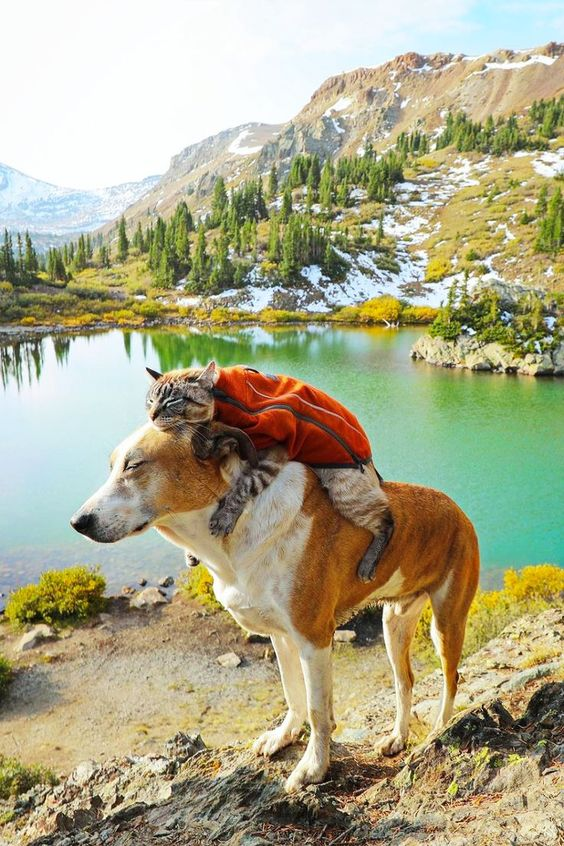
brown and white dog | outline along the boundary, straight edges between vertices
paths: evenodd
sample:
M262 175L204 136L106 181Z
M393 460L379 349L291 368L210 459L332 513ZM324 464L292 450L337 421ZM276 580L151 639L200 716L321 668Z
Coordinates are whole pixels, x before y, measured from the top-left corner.
M194 456L189 431L162 432L148 424L131 435L113 452L109 480L72 516L73 527L93 540L109 544L153 526L168 540L204 561L212 574L217 598L246 630L271 636L279 664L288 711L280 726L259 736L253 747L258 754L269 756L297 739L307 715L311 731L306 751L285 784L288 791L323 780L329 766L330 737L334 727L332 695L331 650L335 626L368 602L383 602L384 638L395 681L397 713L394 729L379 747L384 754L395 754L404 748L408 736L413 678L409 656L410 643L425 601L430 597L433 613L432 638L442 664L444 685L436 726L441 728L451 717L467 614L478 583L479 557L476 535L470 521L452 500L436 490L402 483L384 483L395 521L395 531L378 565L374 582L361 583L355 570L372 536L352 525L336 514L313 472L300 463L289 462L269 487L248 504L233 533L224 539L210 535L209 518L242 463L236 455L203 461Z

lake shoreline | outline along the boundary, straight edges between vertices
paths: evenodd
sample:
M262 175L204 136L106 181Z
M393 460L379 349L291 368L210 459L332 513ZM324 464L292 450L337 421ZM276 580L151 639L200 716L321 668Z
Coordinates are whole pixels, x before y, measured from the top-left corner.
M303 319L279 321L275 320L261 320L258 315L250 315L248 320L235 319L223 321L176 317L169 317L146 320L142 322L112 321L99 321L79 326L74 326L62 323L27 326L20 324L0 324L0 347L23 342L30 342L54 335L77 335L118 330L140 331L153 329L183 327L190 329L239 328L258 326L284 328L299 326L308 326L313 324L325 327L376 328L395 330L427 325L419 323L390 324L358 322L348 320L320 319L319 315L312 314L310 320L305 313Z

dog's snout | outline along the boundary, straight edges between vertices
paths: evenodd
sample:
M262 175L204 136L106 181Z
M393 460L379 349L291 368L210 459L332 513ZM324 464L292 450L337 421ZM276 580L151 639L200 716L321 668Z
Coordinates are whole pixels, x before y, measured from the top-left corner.
M78 532L82 534L87 534L92 527L94 522L94 515L90 512L77 512L73 516L70 521L71 526Z

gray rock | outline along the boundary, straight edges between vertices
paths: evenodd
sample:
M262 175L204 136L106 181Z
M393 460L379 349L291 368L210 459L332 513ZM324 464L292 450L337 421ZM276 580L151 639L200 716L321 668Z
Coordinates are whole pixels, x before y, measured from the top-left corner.
M131 586L127 585L124 585L121 590L121 594L124 596L130 596L134 594L135 592L135 588Z
M227 668L234 668L238 667L241 663L241 659L235 652L229 652L218 656L217 661L222 667Z
M53 629L49 626L45 624L39 624L22 636L16 647L16 652L23 652L35 648L44 642L56 638L57 636Z
M100 769L100 764L91 760L87 760L77 765L68 777L68 783L80 786L86 785Z
M142 576L138 579L138 583L141 587L145 587L147 585L148 581L146 577Z
M355 630L336 630L332 639L336 642L345 643L350 643L356 640L357 636Z
M155 587L150 587L144 589L131 599L130 607L141 609L142 608L149 608L161 604L167 603L168 601L161 591Z
M170 587L174 584L174 580L172 576L167 576L160 579L159 578L158 585L161 587L166 588Z
M190 734L182 732L178 732L174 737L165 742L165 753L169 758L173 758L181 763L187 760L198 752L206 749L206 746L200 734Z
M538 666L525 670L509 678L507 682L503 685L504 689L511 691L517 690L523 687L531 681L541 678L557 671L560 665L558 661L554 661L538 665Z

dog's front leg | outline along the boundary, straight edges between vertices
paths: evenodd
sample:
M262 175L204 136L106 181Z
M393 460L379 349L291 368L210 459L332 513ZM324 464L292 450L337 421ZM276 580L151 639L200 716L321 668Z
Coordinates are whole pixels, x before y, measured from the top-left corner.
M322 782L329 766L330 738L335 725L333 716L331 647L317 648L308 642L300 650L300 660L306 688L308 713L311 732L309 741L304 755L287 780L285 787L288 792L297 791L306 784Z
M274 729L265 732L253 743L253 749L258 755L270 756L279 750L295 742L299 735L305 719L307 707L305 685L300 660L300 656L296 645L289 637L280 635L272 635L271 640L277 656L285 697L288 707L288 711L281 725Z

